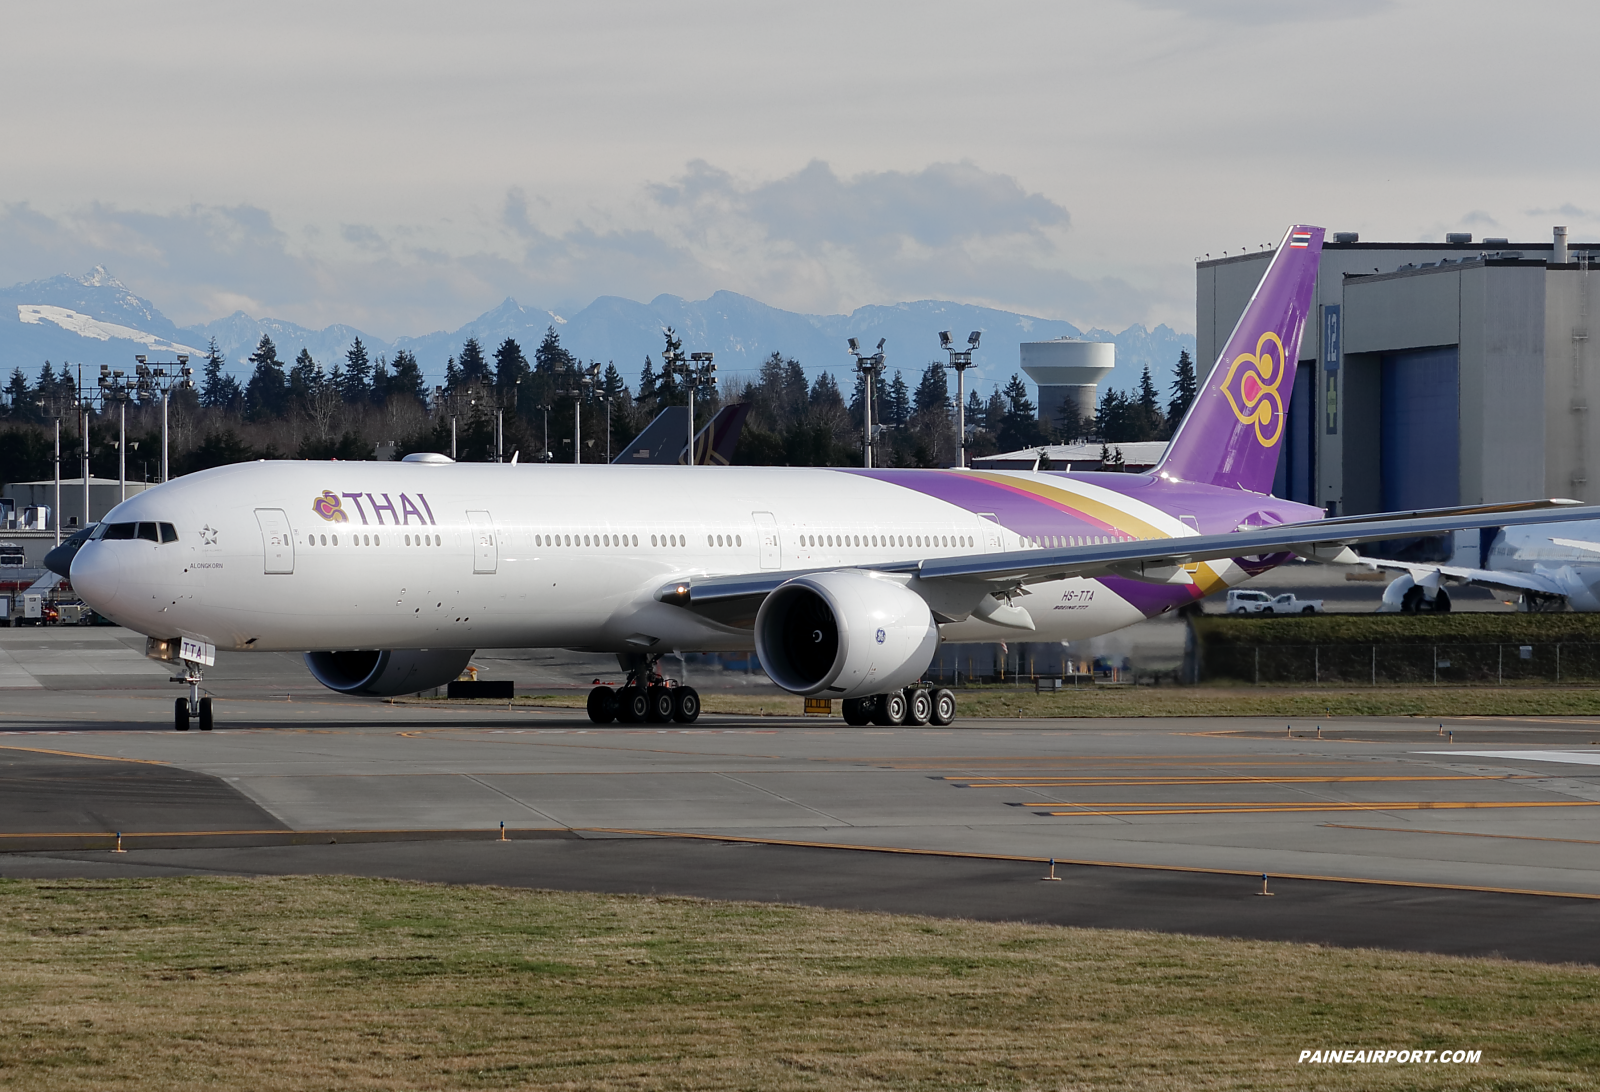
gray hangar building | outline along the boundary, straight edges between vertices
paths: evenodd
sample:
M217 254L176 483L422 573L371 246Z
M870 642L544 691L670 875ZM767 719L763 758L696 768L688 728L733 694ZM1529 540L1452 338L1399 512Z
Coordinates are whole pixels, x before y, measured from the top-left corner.
M1565 228L1556 227L1551 242L1520 243L1453 233L1442 243L1366 243L1354 233L1334 233L1322 251L1312 313L1303 336L1275 493L1340 515L1563 496L1594 504L1600 495L1592 480L1600 467L1600 427L1589 407L1600 407L1600 362L1590 355L1589 329L1600 304L1600 270L1590 271L1600 256L1600 244L1567 244ZM1197 263L1197 364L1211 368L1273 255L1266 250Z

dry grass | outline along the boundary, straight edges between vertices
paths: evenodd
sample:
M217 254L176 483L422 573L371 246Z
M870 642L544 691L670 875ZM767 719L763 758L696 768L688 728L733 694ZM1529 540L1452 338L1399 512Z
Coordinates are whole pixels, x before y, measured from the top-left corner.
M968 923L747 904L436 886L344 878L0 881L6 912L0 926L0 1086L29 1089L432 1089L436 1088L747 1089L1595 1088L1600 1085L1600 970L1130 933ZM1297 1066L1302 1048L1483 1049L1481 1066Z
M1213 717L1235 716L1301 718L1329 716L1600 716L1600 687L1468 687L1464 686L1316 687L1202 685L1197 687L1085 687L1056 694L1037 694L1030 690L982 687L956 690L961 718L1016 718L1022 718ZM776 694L754 695L701 691L704 709L711 713L799 716L802 712L802 698ZM586 694L538 694L516 698L516 705L584 709ZM833 723L841 723L836 702Z

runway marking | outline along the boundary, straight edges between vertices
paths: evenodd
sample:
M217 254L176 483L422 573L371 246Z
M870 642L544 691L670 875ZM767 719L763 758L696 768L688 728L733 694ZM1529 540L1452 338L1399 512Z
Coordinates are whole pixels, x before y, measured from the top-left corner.
M1572 807L1600 807L1600 801L1443 801L1345 802L1211 802L1155 804L1149 803L1061 802L1021 803L1013 806L1032 808L1071 808L1080 810L1068 811L1043 811L1038 814L1057 817L1075 817L1085 815L1126 816L1321 812L1326 811L1381 811Z
M112 762L166 766L171 765L167 761L118 757L86 753L30 747L24 747L6 744L0 746L0 750L10 750L98 760Z
M1052 861L1060 866L1120 868L1137 870L1245 877L1256 883L1262 874L1260 870L1245 870L1113 861L893 847L643 829L578 827L573 832L602 833L766 845L873 852L905 855L1003 861L1043 865ZM1600 894L1443 883L1313 874L1270 872L1272 879L1341 883L1421 889L1582 899L1600 902Z
M1033 777L1029 778L973 777L948 775L938 779L951 783L953 787L989 789L1038 787L1146 787L1251 784L1259 785L1362 782L1505 781L1519 779L1545 780L1544 775L1311 775L1266 777L1248 776L1119 778L1115 777Z
M1524 840L1600 846L1600 840L1596 840L1501 834L1467 831L1450 831L1419 828L1397 828L1331 823L1319 824L1327 828L1442 835L1514 840Z

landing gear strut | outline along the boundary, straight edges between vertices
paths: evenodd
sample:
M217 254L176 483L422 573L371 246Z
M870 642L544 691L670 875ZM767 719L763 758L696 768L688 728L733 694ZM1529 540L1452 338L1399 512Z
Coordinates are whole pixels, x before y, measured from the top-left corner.
M622 687L596 686L590 693L587 703L587 712L593 723L604 724L616 720L622 723L692 723L698 719L701 709L698 693L691 687L673 684L656 670L661 656L641 656L625 654L619 657L625 670L629 671L628 681Z
M185 675L171 677L170 681L187 684L190 691L188 698L180 697L175 700L174 713L174 727L176 731L188 731L191 719L198 719L200 731L212 731L214 726L211 697L200 697L202 677L200 666L184 660Z

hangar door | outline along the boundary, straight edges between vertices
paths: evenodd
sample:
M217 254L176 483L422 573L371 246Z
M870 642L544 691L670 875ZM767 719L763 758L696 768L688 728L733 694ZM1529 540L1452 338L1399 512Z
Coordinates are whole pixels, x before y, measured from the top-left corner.
M1458 349L1454 346L1385 354L1381 357L1380 472L1383 511L1395 511L1459 505L1460 450Z
M1313 362L1300 362L1297 367L1285 423L1285 433L1280 450L1280 457L1274 480L1273 495L1304 504L1315 504L1315 427L1318 419L1315 408L1317 365Z

